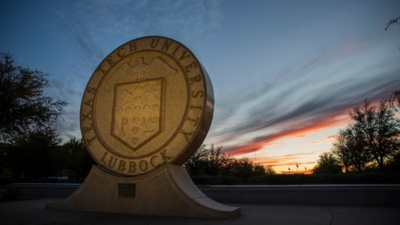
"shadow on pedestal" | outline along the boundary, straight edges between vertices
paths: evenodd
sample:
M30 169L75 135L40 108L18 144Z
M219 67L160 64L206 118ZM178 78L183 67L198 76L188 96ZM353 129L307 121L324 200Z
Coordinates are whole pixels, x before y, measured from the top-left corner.
M228 218L240 214L241 209L237 207L226 206L212 200L202 193L193 183L184 167L170 164L166 164L154 172L137 177L128 177L113 175L103 169L99 166L93 166L87 178L80 188L67 198L58 202L46 204L46 208L51 209L85 211L147 215L171 216L184 217L211 218ZM134 197L130 195L121 194L121 188L125 184L132 184L124 187L134 186Z

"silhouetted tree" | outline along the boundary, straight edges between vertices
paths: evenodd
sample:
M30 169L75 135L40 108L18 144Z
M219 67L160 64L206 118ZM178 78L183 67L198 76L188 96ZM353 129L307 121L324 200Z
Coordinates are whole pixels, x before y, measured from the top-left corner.
M389 102L392 108L393 108L397 111L400 111L400 89L395 91L391 94L391 95L389 99Z
M217 149L215 149L213 143L208 151L208 161L206 169L206 171L208 175L217 176L221 172L222 164L221 157L223 153L221 152L222 146L217 147Z
M388 24L385 25L387 25L385 29L386 31L389 27L390 26L396 23L399 25L399 21L398 21L400 18L399 16L398 18L390 20Z
M345 172L348 173L348 171L351 161L351 155L350 150L347 145L347 133L345 129L340 129L338 135L337 134L335 138L336 138L335 142L333 142L333 146L332 149L333 154L337 156L339 161L343 166L345 168Z
M246 181L249 177L253 176L253 163L249 158L245 157L244 157L240 159L234 159L232 169L232 174L235 176L243 179L243 181Z
M366 147L371 152L373 159L375 159L379 166L382 172L384 172L384 163L387 158L394 155L399 151L400 143L400 120L396 118L394 111L390 108L387 100L382 100L378 107L370 106L370 102L366 99L363 106L358 106L349 114L354 123L354 128L361 132L364 138Z
M276 175L277 173L274 168L271 167L273 166L267 166L266 165L265 170L266 175Z
M6 155L5 151L0 151L0 174L4 172L4 170L7 168L6 165L7 167L6 162ZM0 143L3 144L5 143Z
M400 171L400 153L398 153L393 156L393 157L388 160L386 165L387 167L387 171L390 172L395 173L399 173Z
M266 173L266 169L263 165L255 163L254 165L253 172L252 176L262 176L268 174ZM268 168L270 173L271 172L274 170L272 168Z
M68 153L69 153L68 164L67 168L69 169L71 173L75 173L78 180L80 178L85 179L90 171L92 167L92 166L97 164L93 159L85 147L83 139L77 139L73 138L66 142L63 146Z
M6 159L8 167L15 177L19 178L23 176L35 178L37 182L40 178L51 176L56 176L58 172L59 172L67 166L68 152L59 146L61 140L55 130L55 129L48 127L44 127L33 131L15 136L12 140L11 147L6 150Z
M399 25L399 21L400 17L395 18L397 19L393 19L389 21L390 22L385 25L387 25L385 29L385 31L392 25L396 23ZM399 45L399 49L400 51L400 47ZM400 103L399 100L398 103ZM398 90L397 93L398 95Z
M40 71L17 66L12 56L7 53L0 53L0 136L0 140L6 140L17 134L22 134L27 132L33 128L39 128L44 126L48 126L54 123L61 114L63 107L68 104L64 101L60 101L53 102L52 98L43 96L43 89L49 86L48 80L44 77L47 75Z
M319 157L317 164L314 168L314 174L329 174L342 173L342 167L343 166L339 165L339 161L332 152L323 152Z
M266 170L262 165L258 164L254 164L252 161L245 157L241 159L236 159L232 156L228 155L222 151L222 146L215 148L213 144L208 150L204 144L195 153L185 164L186 169L191 176L200 175L223 176L233 176L241 178L245 181L252 176L266 175ZM276 173L270 167L271 174Z
M225 176L232 176L232 172L234 164L233 165L234 159L234 157L230 155L223 152L222 153L220 157L221 166L220 171L220 175Z
M366 164L371 161L371 153L369 147L367 146L366 137L362 131L358 129L356 129L360 127L354 126L349 126L345 131L346 144L350 154L350 164L360 173L362 172Z
M189 174L189 175L193 176L195 175L199 175L199 171L202 169L204 169L207 162L208 152L208 148L207 150L206 145L203 144L193 155L188 161L184 164Z

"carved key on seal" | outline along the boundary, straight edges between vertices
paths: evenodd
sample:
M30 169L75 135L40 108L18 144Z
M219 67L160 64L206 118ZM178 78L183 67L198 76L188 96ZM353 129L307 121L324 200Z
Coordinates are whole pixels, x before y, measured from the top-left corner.
M121 130L120 134L121 136L125 136L124 127L124 125L128 124L128 118L123 117L121 121Z

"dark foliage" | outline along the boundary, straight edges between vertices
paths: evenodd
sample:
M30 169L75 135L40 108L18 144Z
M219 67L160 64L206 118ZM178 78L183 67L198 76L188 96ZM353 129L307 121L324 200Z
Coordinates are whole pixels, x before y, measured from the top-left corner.
M74 138L73 138L63 145L63 146L68 153L69 157L68 156L67 170L68 168L70 173L75 173L77 179L82 179L86 178L92 167L92 166L97 164L86 149L83 139L78 140Z
M388 24L385 25L387 25L385 29L386 31L389 27L390 26L396 23L399 24L399 21L398 21L400 18L399 16L398 18L390 20Z
M206 145L202 145L194 154L185 164L185 166L190 176L191 175L192 176L200 174L202 169L206 166L206 163L208 155L208 150L206 149Z
M345 169L345 171L347 174L351 165L351 152L350 148L347 147L347 143L348 139L347 136L348 132L345 131L347 130L339 130L339 132L336 138L335 142L333 142L332 152L337 157L339 161Z
M52 176L56 176L58 172L65 168L67 164L68 153L60 146L61 140L56 132L53 128L46 127L23 134L20 134L13 138L11 147L6 150L6 158L7 166L14 175L14 177L19 178L23 176L35 178L37 181L41 178Z
M29 178L35 178L36 183L41 179L43 183L48 177L55 177L63 170L67 169L69 174L71 175L75 174L77 179L85 179L95 162L87 151L82 138L80 140L73 138L61 146L61 140L55 130L51 128L43 128L24 135L19 135L13 138L11 146L4 154L5 167L9 169L17 180L22 177Z
M379 168L380 172L384 172L386 165L389 165L387 161L391 159L400 151L400 120L395 117L394 110L390 108L388 100L382 100L378 107L370 105L370 101L366 100L363 105L355 107L350 114L352 122L346 129L340 130L333 145L332 152L337 156L347 173L351 170L355 170L359 172L377 172L376 169ZM393 170L396 164L394 160L389 170Z
M6 162L6 158L5 151L0 151L0 172L7 168L6 165L7 167Z
M267 166L266 165L265 170L266 175L275 175L278 173L271 167L273 166ZM257 176L261 176L263 174L257 174Z
M343 166L339 165L339 161L336 156L332 153L328 152L323 152L319 157L317 164L314 168L314 174L329 174L342 173L342 167Z
M390 106L396 110L396 111L400 111L400 88L399 90L393 91L393 92L390 97L389 100Z
M362 133L364 140L360 140L367 149L369 149L371 156L378 164L383 173L385 170L385 160L394 155L399 151L400 143L400 120L395 117L394 111L390 108L387 100L382 100L378 107L371 106L369 101L365 99L364 105L356 107L350 114L352 121L354 121L353 128L354 129Z
M393 157L388 160L387 159L386 168L386 172L393 173L400 173L400 152L393 156Z
M262 165L256 164L247 158L237 159L231 156L224 153L221 146L216 148L212 145L208 150L204 144L199 149L185 164L185 166L189 174L193 177L201 175L212 176L216 176L235 177L239 179L242 183L246 181L250 176L265 175L266 171ZM272 168L268 168L269 173L273 173L275 172ZM207 179L205 178L195 178L198 179Z
M339 130L339 134L336 136L336 140L333 144L332 153L336 155L341 163L345 168L345 172L348 173L350 167L355 169L361 173L368 162L369 163L372 159L371 150L367 147L366 138L363 132L353 126L350 126L345 129Z
M32 70L18 66L11 55L7 53L0 53L0 135L0 139L7 140L13 136L18 134L22 134L28 132L34 128L39 128L45 126L49 126L56 122L57 118L60 117L63 107L68 104L61 100L54 102L51 97L43 96L43 88L50 86L46 77L47 75L40 71L36 70Z

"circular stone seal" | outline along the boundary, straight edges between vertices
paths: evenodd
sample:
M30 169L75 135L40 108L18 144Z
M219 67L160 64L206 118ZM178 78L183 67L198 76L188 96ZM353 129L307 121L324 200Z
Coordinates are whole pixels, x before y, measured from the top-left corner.
M214 99L212 85L207 73L195 56L186 46L174 40L163 37L152 36L139 38L123 44L108 55L99 65L91 77L84 92L80 113L80 122L82 134L87 149L96 162L107 169L122 175L135 176L153 171L166 163L176 164L180 165L187 161L201 145L208 132L212 120L214 108Z

